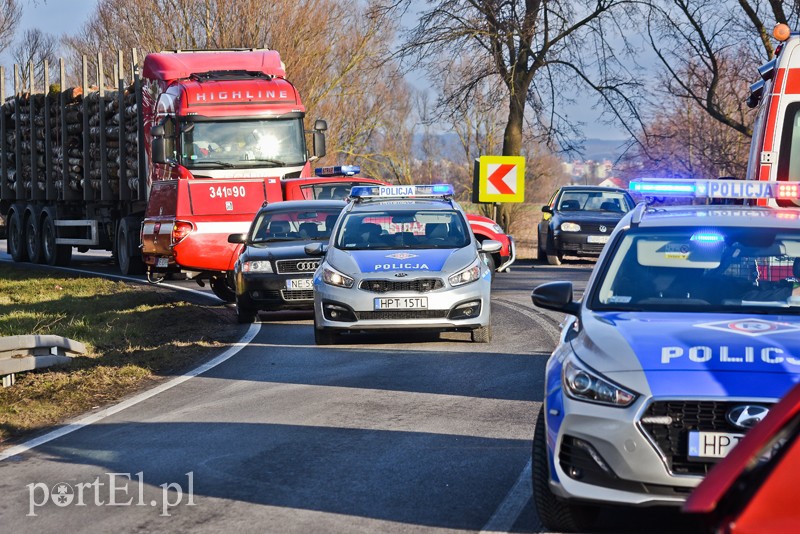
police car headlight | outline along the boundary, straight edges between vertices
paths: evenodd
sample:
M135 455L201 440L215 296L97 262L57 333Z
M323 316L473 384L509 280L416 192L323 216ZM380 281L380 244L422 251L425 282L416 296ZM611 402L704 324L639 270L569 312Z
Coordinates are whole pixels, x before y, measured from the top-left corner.
M480 260L477 260L467 268L455 274L451 275L448 279L452 286L458 286L479 280L481 272L480 265Z
M636 400L637 394L629 391L603 377L598 373L591 370L573 357L565 361L562 370L562 384L564 389L570 397L583 401L619 407L627 407Z
M560 228L562 231L571 232L577 232L581 230L581 228L579 224L571 222L565 222L561 224Z
M354 279L343 274L328 266L325 266L322 271L322 278L325 283L334 286L347 288L351 288L354 283Z
M245 261L242 265L242 273L274 273L270 262L268 261L258 260L260 261Z

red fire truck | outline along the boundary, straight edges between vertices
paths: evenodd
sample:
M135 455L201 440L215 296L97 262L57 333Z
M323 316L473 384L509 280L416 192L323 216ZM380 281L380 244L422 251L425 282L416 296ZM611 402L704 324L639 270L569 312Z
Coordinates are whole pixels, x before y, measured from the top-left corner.
M99 249L112 251L124 275L149 271L157 277L170 270L189 270L201 284L206 279L221 299L233 298L225 277L235 250L226 241L230 233L244 232L261 204L301 196L302 186L330 182L361 183L347 176L312 177L310 162L325 155L324 120L314 122L312 151L306 147L305 110L295 86L285 79L285 69L277 51L257 49L209 51L174 51L147 55L139 77L135 54L133 83L125 82L122 54L114 68L119 78L110 90L100 73L96 85L89 86L85 57L82 88L45 94L15 85L15 95L7 100L0 86L0 97L4 102L0 116L0 210L7 219L8 250L15 261L68 265L74 246L80 251ZM98 56L98 72L102 73L102 56ZM60 87L65 87L63 61Z

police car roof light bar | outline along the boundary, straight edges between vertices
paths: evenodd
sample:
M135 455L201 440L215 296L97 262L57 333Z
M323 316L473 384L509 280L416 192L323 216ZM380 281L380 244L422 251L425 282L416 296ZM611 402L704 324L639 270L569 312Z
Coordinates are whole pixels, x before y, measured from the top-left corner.
M360 166L356 165L344 165L342 166L331 166L315 168L315 175L319 177L346 176L352 176L360 173L361 171Z
M452 185L448 184L430 184L432 185L388 186L355 186L351 189L350 198L355 199L357 201L367 199L387 199L392 198L396 199L409 198L435 198L450 199L454 194L454 190Z
M645 179L630 182L629 187L631 191L646 195L671 196L724 199L767 199L771 198L792 199L800 198L800 182L719 179L711 180L661 179Z

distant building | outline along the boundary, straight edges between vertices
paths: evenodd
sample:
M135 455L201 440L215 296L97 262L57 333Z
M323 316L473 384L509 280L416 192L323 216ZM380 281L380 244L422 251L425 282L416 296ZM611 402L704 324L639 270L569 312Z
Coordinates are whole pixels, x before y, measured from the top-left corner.
M607 159L602 161L596 162L591 160L581 161L575 160L571 162L562 162L563 172L569 176L573 184L596 185L612 175L613 169L613 163Z

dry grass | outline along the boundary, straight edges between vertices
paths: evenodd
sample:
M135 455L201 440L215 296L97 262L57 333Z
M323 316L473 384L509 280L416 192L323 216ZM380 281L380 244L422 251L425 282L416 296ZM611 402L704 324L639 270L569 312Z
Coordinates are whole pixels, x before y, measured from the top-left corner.
M242 331L229 308L181 302L171 291L153 286L130 285L91 277L69 278L50 273L0 264L0 337L29 334L52 334L67 337L84 343L89 351L85 357L74 358L69 366L19 374L13 387L0 389L0 447L25 435L110 403L188 368L221 352L239 337Z

